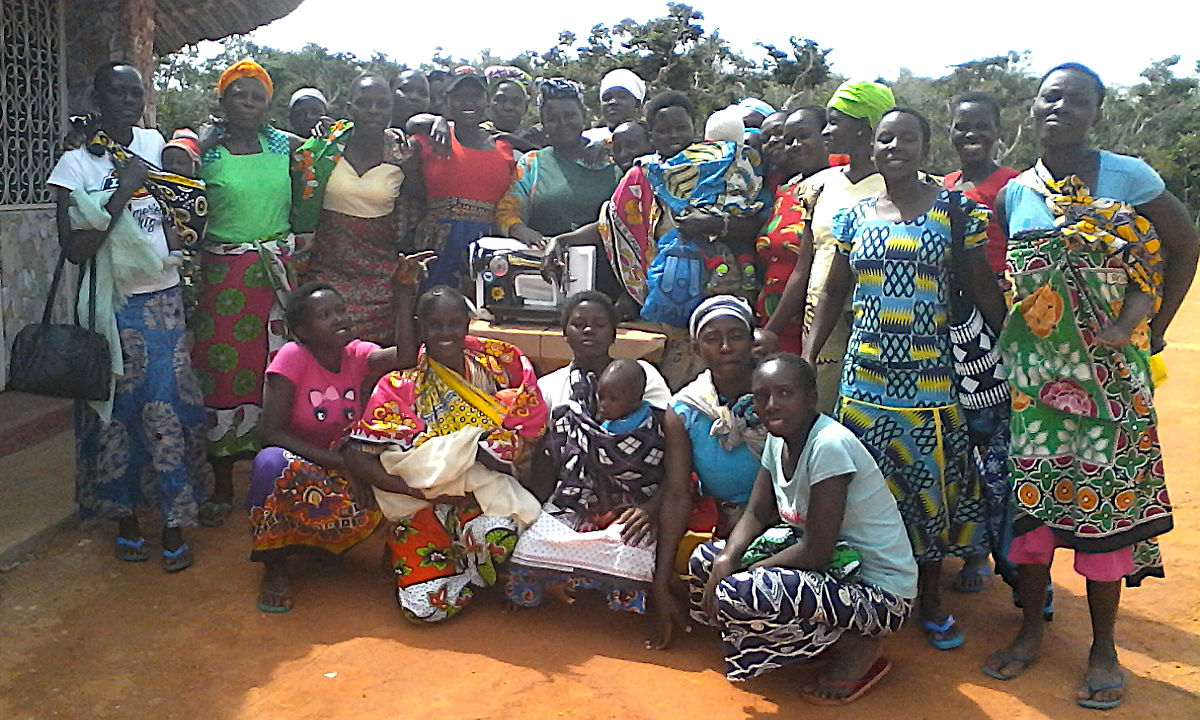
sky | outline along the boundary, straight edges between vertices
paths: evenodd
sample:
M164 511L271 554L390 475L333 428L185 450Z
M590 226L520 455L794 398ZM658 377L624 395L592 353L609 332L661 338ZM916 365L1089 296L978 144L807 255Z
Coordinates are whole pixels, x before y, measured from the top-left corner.
M690 4L705 15L700 24L710 33L716 31L736 49L754 60L764 57L755 40L787 49L789 36L807 37L834 51L828 56L834 71L849 77L894 79L903 67L923 76L944 76L953 64L1023 50L1031 51L1030 70L1039 73L1065 60L1083 62L1097 71L1109 86L1138 83L1140 71L1152 62L1177 53L1183 56L1176 74L1192 74L1198 57L1193 22L1181 16L1179 0L1140 0L1138 13L1131 13L1129 1L1095 0L1083 6L1035 0L1009 0L989 4L997 10L993 18L978 14L989 3L964 1L959 8L931 0L863 0L822 3L784 0L777 11L749 13L740 3L694 0ZM647 0L500 2L493 0L455 0L445 3L396 0L307 0L292 14L253 32L251 38L260 45L293 51L310 42L366 59L376 51L412 66L429 59L440 45L444 54L472 59L485 47L500 57L512 57L526 50L545 51L555 44L560 30L571 30L583 39L594 24L612 25L628 17L640 22L667 14L666 3ZM847 30L851 20L859 25Z

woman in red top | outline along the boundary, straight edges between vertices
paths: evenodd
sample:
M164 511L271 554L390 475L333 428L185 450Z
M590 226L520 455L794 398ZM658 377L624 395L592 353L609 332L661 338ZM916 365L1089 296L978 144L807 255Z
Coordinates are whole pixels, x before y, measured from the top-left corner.
M806 106L796 110L787 117L782 134L783 153L781 167L785 182L776 189L772 213L756 243L757 259L764 276L763 285L756 304L756 314L764 325L777 307L787 281L796 265L800 250L800 236L807 222L808 215L800 197L799 186L803 179L828 166L828 158L822 134L826 121L825 109L819 106ZM797 315L779 335L780 350L797 354L801 352L802 323Z
M468 276L468 251L470 243L481 237L495 233L494 218L495 206L507 191L515 177L515 163L510 145L504 140L494 139L480 127L488 105L487 87L482 79L472 73L455 76L446 93L447 118L455 124L450 134L448 155L439 153L428 135L417 135L416 139L421 146L421 160L428 201L427 214L417 232L417 250L433 250L438 257L428 264L428 277L425 284L430 287L442 284L465 290Z
M968 198L994 209L997 195L1011 179L1020 174L1014 168L998 166L993 157L993 149L999 135L1000 125L1000 108L996 101L987 93L973 92L961 97L955 106L950 129L951 144L959 156L962 169L948 174L944 177L944 186L948 189L962 191ZM986 253L989 264L997 275L1002 277L1005 271L1006 239L997 217L994 213L987 227Z
M946 189L959 190L969 198L994 209L997 195L1018 172L1012 168L998 166L994 159L993 148L999 137L1000 109L996 101L986 93L974 92L961 97L955 105L950 128L951 143L959 156L962 170L947 174L943 181ZM1009 487L1006 468L1009 439L1006 405L979 415L972 427L973 457L985 486L987 538L989 547L995 559L995 572L1012 585L1015 581L1015 569L1006 561L1005 528L1010 521L1008 506ZM992 570L986 553L966 558L952 586L958 592L973 593L982 591ZM993 212L986 228L987 242L985 248L988 262L1003 288L1007 287L1004 278L1007 240L997 215ZM1052 595L1048 598L1046 613L1052 613Z

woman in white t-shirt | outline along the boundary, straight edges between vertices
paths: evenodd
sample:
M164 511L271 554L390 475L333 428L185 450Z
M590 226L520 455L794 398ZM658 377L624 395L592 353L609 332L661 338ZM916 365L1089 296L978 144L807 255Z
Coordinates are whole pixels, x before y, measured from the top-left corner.
M121 262L122 255L150 259L145 271L126 283L99 277L98 287L115 287L124 300L116 304L113 352L123 359L123 373L116 377L111 403L76 404L77 498L81 515L118 521L115 555L123 561L146 561L151 554L135 513L139 505L156 501L163 516L161 565L170 573L190 567L193 557L181 528L196 525L198 505L210 470L206 462L203 401L184 337L184 317L176 265L169 263L163 209L146 187L148 164L159 165L165 140L156 130L137 127L145 107L141 74L129 64L115 62L102 65L95 73L94 99L100 111L100 129L83 147L63 153L47 182L57 192L59 236L72 261L80 264L94 257ZM122 214L133 223L112 221L106 229L80 229L71 222L70 206L90 199L116 218ZM133 245L116 243L117 234L133 239ZM98 329L113 321L97 318ZM150 249L136 247L138 236ZM108 262L98 262L100 276Z
M811 365L794 355L780 352L765 359L755 372L752 385L756 410L770 433L763 450L762 465L747 508L723 546L710 542L696 548L690 560L692 618L721 628L728 678L743 681L771 669L827 653L830 661L814 686L801 695L816 705L841 705L857 699L890 670L892 663L880 654L881 639L896 632L910 614L917 591L917 570L901 515L882 475L868 451L850 431L831 418L817 412L816 374Z

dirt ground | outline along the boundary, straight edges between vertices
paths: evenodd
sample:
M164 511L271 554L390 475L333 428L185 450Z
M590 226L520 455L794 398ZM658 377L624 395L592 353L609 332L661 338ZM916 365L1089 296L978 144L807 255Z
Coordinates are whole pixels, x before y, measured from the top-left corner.
M112 558L110 526L64 530L37 559L0 576L0 718L166 718L220 720L543 718L699 718L721 720L800 717L933 718L940 720L1091 718L1071 700L1083 671L1090 634L1083 584L1064 555L1055 570L1057 616L1049 628L1042 659L1025 676L1005 684L985 677L977 670L985 654L1009 639L1020 621L1006 588L995 579L982 595L946 595L968 638L963 649L941 653L928 647L913 622L884 646L896 668L874 691L847 711L812 707L800 700L796 690L812 680L812 669L783 669L738 686L725 681L715 634L699 629L664 654L643 650L644 619L614 614L586 597L573 606L556 605L516 614L505 614L495 591L484 592L463 615L440 627L417 628L401 619L381 557L380 534L350 552L340 568L326 572L307 565L295 572L296 609L284 615L267 615L254 608L259 568L248 561L247 520L237 515L224 529L197 529L188 536L198 555L196 566L176 576L166 576L156 562L123 565ZM1119 718L1200 718L1200 478L1200 319L1200 291L1195 291L1170 334L1167 360L1172 378L1159 391L1159 411L1177 528L1162 539L1168 578L1125 593L1117 630L1121 658L1130 674L1126 703L1108 716Z

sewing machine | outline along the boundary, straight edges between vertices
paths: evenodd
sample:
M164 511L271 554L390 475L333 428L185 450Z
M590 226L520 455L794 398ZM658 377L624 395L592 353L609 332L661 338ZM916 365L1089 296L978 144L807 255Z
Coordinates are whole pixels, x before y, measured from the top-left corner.
M520 320L537 322L556 321L563 303L572 293L595 287L596 265L596 248L588 246L568 248L562 284L548 282L540 275L543 253L510 238L483 237L471 245L470 266L475 278L475 306L500 321Z

